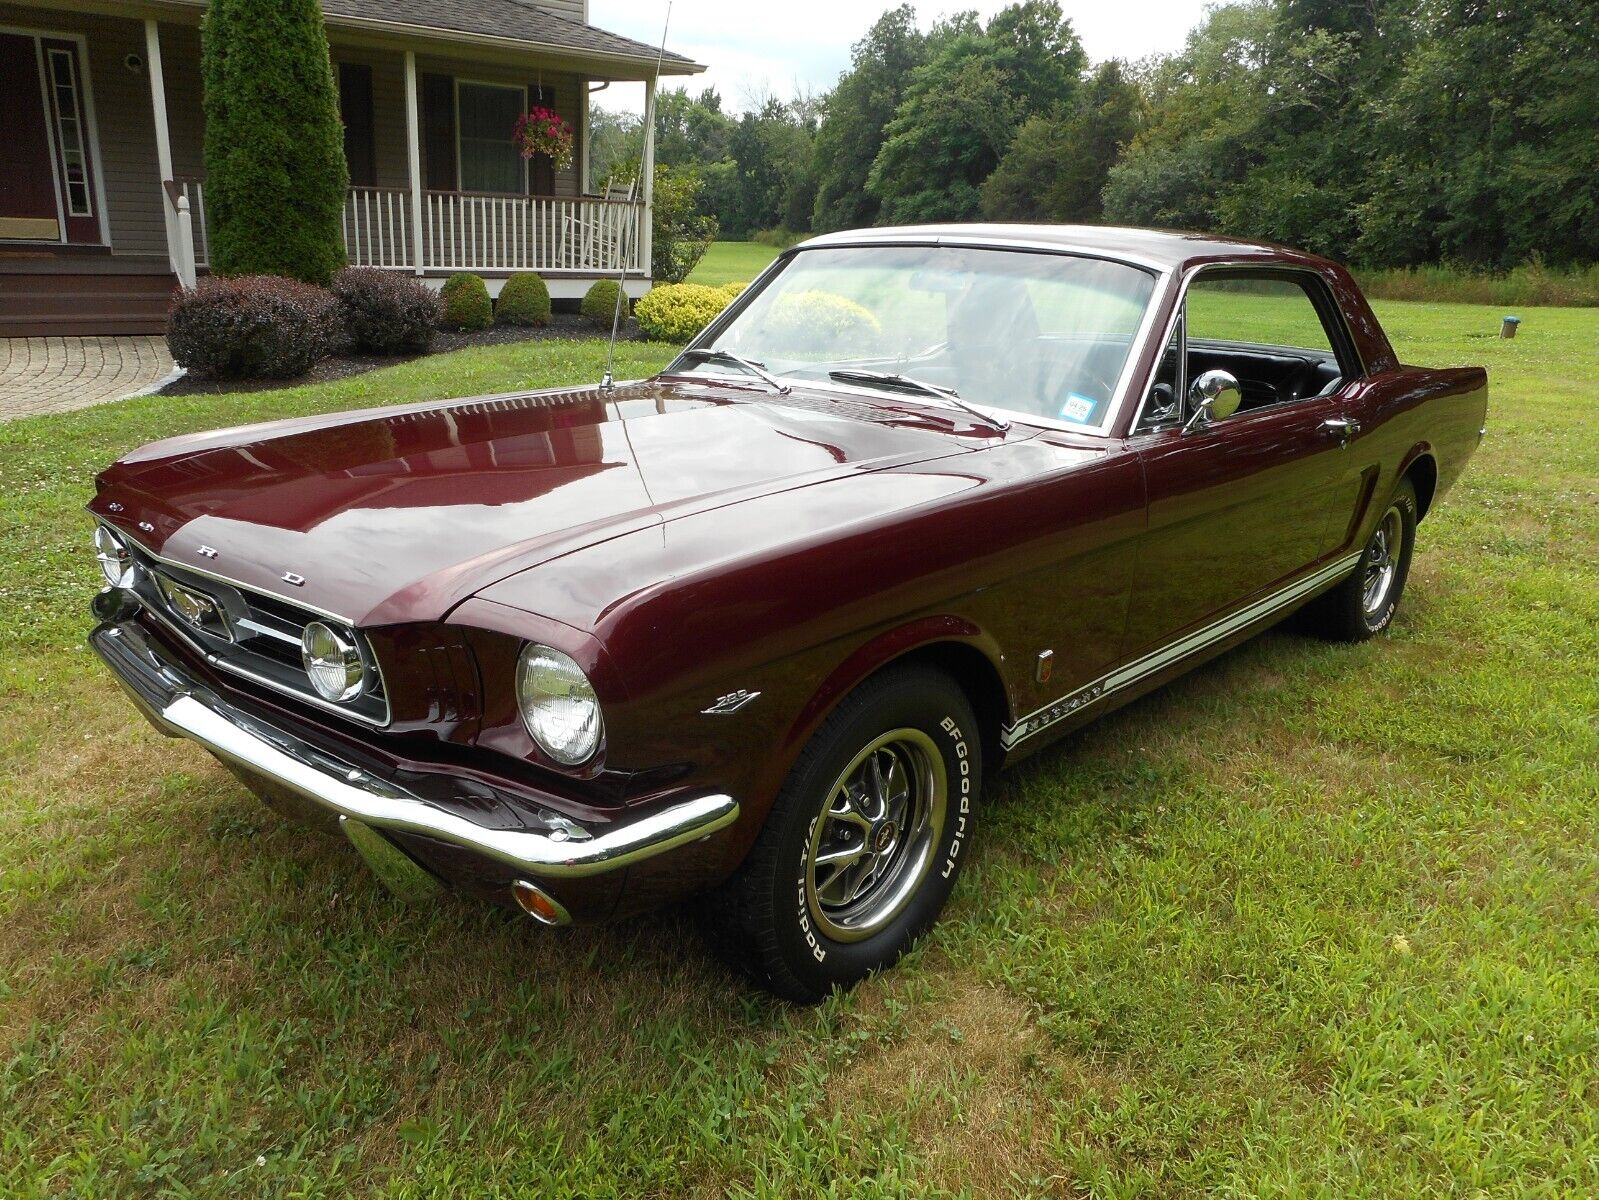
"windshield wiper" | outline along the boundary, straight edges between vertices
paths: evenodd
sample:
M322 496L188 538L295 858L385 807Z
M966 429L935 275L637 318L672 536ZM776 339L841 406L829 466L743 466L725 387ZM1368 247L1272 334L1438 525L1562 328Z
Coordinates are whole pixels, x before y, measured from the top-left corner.
M691 349L683 353L682 358L703 362L708 361L720 361L729 362L741 367L759 378L781 394L787 395L792 389L772 374L760 363L725 349Z
M839 381L883 385L921 392L926 395L946 400L983 423L1000 431L1008 430L1009 422L985 412L966 401L954 390L899 374L858 369L844 369L829 371L829 378Z

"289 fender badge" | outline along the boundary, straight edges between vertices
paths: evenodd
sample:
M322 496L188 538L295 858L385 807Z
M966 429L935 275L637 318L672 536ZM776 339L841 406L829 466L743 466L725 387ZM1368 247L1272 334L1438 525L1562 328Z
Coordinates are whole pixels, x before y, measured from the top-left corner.
M735 692L722 696L711 706L701 711L703 715L732 715L759 697L761 693L744 690Z

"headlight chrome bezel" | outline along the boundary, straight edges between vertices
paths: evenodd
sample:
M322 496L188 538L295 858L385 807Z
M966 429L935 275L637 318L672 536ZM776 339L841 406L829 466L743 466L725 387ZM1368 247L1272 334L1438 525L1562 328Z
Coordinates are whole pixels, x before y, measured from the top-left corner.
M138 565L126 539L104 524L96 524L93 540L95 556L108 586L130 590L136 582Z
M529 641L519 655L515 679L517 706L525 728L540 751L556 764L565 768L578 768L592 762L604 747L605 731L603 707L589 677L570 655L546 645ZM578 712L562 712L560 708L575 705Z
M325 621L311 621L303 628L301 640L302 662L312 688L318 696L331 703L345 704L358 698L366 689L368 677L366 661L352 631L340 629Z

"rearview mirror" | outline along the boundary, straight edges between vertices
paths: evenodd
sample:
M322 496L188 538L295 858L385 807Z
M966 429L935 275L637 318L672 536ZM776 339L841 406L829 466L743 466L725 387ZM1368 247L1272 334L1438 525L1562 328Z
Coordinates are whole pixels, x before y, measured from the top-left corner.
M1215 421L1226 419L1236 413L1242 401L1241 385L1235 376L1224 370L1210 370L1199 376L1190 390L1189 398L1193 411L1184 427L1184 433L1193 432Z

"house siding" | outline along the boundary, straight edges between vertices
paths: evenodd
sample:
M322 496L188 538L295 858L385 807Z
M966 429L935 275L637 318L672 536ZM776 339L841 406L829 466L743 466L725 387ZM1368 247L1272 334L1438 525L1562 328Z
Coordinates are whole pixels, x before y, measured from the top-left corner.
M587 23L588 0L538 0L528 6L545 10L555 14Z

